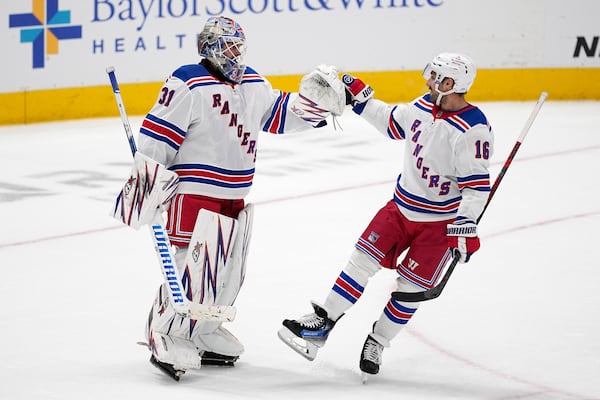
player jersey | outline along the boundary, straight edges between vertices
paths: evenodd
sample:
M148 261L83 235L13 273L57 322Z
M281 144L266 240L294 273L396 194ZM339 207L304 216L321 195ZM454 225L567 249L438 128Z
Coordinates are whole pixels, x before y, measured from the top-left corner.
M450 219L467 219L475 222L482 211L490 191L489 161L493 153L494 136L486 117L480 109L472 105L453 112L443 111L430 100L431 95L427 94L416 99L411 103L392 106L375 99L366 103L361 115L382 133L395 140L405 140L403 170L398 177L394 193L394 200L399 209L410 221L440 221Z
M139 134L139 151L179 174L178 193L194 194L225 199L243 199L249 191L253 181L259 130L277 134L310 128L310 124L287 111L287 106L297 94L273 90L269 82L251 68L247 67L240 85L220 81L209 73L201 63L179 67L165 82L154 105L144 119Z

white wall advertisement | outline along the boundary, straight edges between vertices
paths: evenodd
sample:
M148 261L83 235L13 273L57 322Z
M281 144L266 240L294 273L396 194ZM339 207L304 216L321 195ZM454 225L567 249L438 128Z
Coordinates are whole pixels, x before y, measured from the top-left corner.
M321 63L334 64L346 71L380 71L419 70L434 55L442 51L457 51L469 54L480 68L547 68L600 67L600 0L590 0L262 0L5 0L0 2L1 15L5 16L0 26L0 39L3 51L1 93L106 84L105 67L115 65L122 83L151 82L160 81L179 65L197 62L196 36L209 16L225 15L237 20L244 27L248 40L247 63L264 75L302 74Z

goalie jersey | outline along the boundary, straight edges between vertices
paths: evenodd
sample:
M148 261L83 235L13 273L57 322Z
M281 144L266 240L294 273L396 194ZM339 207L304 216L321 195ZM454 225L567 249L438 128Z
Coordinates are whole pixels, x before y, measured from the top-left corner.
M476 222L483 209L490 191L489 161L493 152L493 132L485 116L480 109L472 105L453 112L443 111L431 101L430 94L415 99L412 103L393 106L372 98L362 110L355 110L379 131L394 140L405 140L403 172L398 178L394 194L394 200L400 211L410 220L423 222L453 219L465 219Z
M225 199L240 199L246 196L253 181L259 131L263 131L275 134L309 129L312 125L288 111L288 106L298 94L273 90L269 82L251 68L247 67L242 81L238 84L225 83L212 76L201 63L180 67L166 80L153 107L143 120L139 137L139 151L179 174L179 193L194 194Z

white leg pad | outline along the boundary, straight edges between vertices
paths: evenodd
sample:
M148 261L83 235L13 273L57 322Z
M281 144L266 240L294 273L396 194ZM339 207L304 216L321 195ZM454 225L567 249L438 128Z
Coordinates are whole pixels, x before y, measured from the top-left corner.
M200 210L186 255L181 273L184 287L191 302L206 305L215 305L231 306L237 297L245 276L245 263L251 232L253 207L250 203L240 213L237 220L223 215L205 210ZM198 335L210 333L220 326L220 322L204 322L196 327Z
M246 259L250 240L253 217L253 204L248 204L240 213L237 220L223 215L205 210L200 210L186 256L182 276L184 286L188 291L188 297L192 296L190 301L206 304L232 305L236 298L243 283L246 269Z
M238 286L235 295L231 301L231 305L238 294L245 277L247 256L252 232L254 208L254 204L247 204L245 208L239 213L237 220L238 227L237 236L234 243L231 256L231 263L236 271L237 277L231 279L231 283L237 282Z
M230 305L229 296L223 291L230 291L224 287L230 286L230 280L234 267L231 261L231 254L238 229L236 220L217 213L201 209L198 215L190 243L187 252L181 276L189 300L201 304L221 304Z
M238 356L242 354L244 350L243 346L236 337L223 327L219 326L214 332L202 335L197 335L192 339L200 351L209 351L228 356Z
M178 270L182 279L182 285L190 302L198 304L231 306L237 297L245 276L245 262L251 233L253 206L249 205L240 212L238 220L205 210L200 210L188 248L179 248L175 255ZM147 331L150 336L152 331L167 332L173 337L190 338L191 342L197 349L196 353L206 351L232 356L239 356L244 350L243 346L231 333L221 326L222 322L198 320L194 323L187 318L175 314L173 308L166 300L164 287L158 293L151 313L150 324Z
M158 360L172 365L177 369L183 370L192 369L197 369L201 368L201 360L198 349L193 342L189 340L168 335L153 331L150 340L150 346L154 355Z

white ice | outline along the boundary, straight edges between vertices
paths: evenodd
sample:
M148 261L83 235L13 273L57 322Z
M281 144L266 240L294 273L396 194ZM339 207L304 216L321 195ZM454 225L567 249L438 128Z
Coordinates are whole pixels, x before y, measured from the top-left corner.
M360 301L343 317L314 362L305 361L279 341L276 332L284 318L296 318L310 311L310 300L322 301L351 252L357 238L376 211L390 199L402 162L402 143L386 139L349 111L340 120L343 130L324 129L300 134L261 137L255 182L248 200L257 204L247 279L237 300L238 317L227 326L247 347L236 366L230 369L206 368L185 374L177 384L149 364L149 352L135 342L144 339L143 326L161 276L147 231L127 228L107 216L113 199L129 172L131 156L119 118L0 127L0 257L3 276L0 280L0 399L153 399L170 398L273 399L342 398L347 400L384 399L600 399L600 263L596 255L599 244L600 102L546 102L481 222L482 248L468 265L459 265L440 298L424 303L413 319L385 351L381 373L362 385L357 362L365 336L382 309L393 286L394 272L384 270L373 278ZM534 102L480 103L492 123L497 138L492 171L495 178L518 137ZM130 118L135 132L142 118Z

